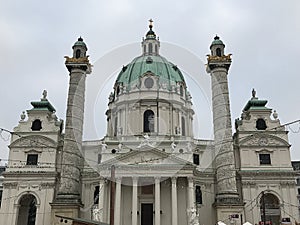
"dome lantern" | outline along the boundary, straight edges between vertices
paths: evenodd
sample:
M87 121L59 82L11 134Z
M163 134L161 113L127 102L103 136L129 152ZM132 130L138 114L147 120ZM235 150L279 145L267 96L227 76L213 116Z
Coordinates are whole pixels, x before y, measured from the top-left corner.
M143 55L159 55L159 51L160 43L154 31L152 30L153 26L153 21L151 18L149 21L149 30L146 34L146 38L144 39L143 37L142 46L142 51Z
M220 56L218 57L224 56L224 50L225 46L221 39L216 35L210 46L211 54L213 56Z
M72 47L73 51L73 58L79 58L86 57L86 51L88 50L86 45L85 42L84 42L82 37L80 36L77 41L76 41Z

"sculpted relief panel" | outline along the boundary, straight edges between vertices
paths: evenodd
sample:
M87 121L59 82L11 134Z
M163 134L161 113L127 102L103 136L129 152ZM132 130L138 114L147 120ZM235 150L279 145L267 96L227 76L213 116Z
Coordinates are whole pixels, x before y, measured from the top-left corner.
M243 142L243 140L240 144L240 145L245 146L286 146L286 147L290 145L285 141L279 138L266 136L256 136L258 137L253 137Z

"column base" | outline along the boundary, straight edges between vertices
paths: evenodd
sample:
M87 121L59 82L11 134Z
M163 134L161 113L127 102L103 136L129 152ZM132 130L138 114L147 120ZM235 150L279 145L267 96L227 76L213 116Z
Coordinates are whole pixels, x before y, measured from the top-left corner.
M243 204L240 197L238 193L219 193L221 194L217 194L215 199L214 206L220 206L224 205L225 206L230 205L228 206L235 205L243 205Z
M227 224L231 224L232 223L236 225L242 225L241 217L244 218L244 204L241 199L238 193L219 193L221 194L217 194L215 201L213 205L216 209L217 217L217 221L214 222L216 222L221 221Z
M219 205L217 206L216 207L217 219L216 223L219 221L221 221L227 224L243 225L242 224L246 221L242 221L244 217L244 209L243 205L230 205L232 206L226 205Z
M81 200L81 196L78 194L69 194L61 193L63 194L58 193L54 201L54 203L63 204L78 204L82 205Z
M51 207L51 211L52 225L57 225L61 224L60 220L62 219L58 217L57 216L57 215L65 217L74 218L78 218L80 217L79 213L80 211L80 207L82 207L82 204L74 203L68 203L56 202L54 203L50 203Z

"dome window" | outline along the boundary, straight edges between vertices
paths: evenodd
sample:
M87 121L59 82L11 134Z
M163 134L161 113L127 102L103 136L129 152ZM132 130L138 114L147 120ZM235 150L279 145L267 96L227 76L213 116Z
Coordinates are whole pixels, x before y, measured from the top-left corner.
M149 64L153 63L153 60L149 55L146 60L146 63Z
M180 95L183 96L184 92L183 86L181 84L180 86Z
M40 131L42 128L42 122L38 119L34 120L32 123L32 128L31 126L32 131Z
M118 119L116 116L114 126L114 136L117 136L117 131L118 123Z
M81 53L80 49L77 49L75 55L75 56L78 60L79 57L80 59Z
M146 110L144 113L144 127L143 132L154 132L154 112L151 110Z
M117 97L120 93L120 89L119 84L116 89L116 91Z
M181 119L182 135L182 136L186 136L185 122L185 120L183 116Z
M145 79L144 83L145 87L149 89L153 87L154 83L154 82L152 78L149 77Z
M265 120L261 118L259 118L256 122L256 126L257 130L266 130L267 127L266 124Z
M148 46L149 50L149 54L152 54L153 50L152 42L151 44L150 42Z

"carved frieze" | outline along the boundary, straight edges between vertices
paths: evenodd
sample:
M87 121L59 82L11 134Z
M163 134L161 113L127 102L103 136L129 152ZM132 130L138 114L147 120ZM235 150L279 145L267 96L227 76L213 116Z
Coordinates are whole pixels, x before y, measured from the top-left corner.
M56 143L52 140L48 138L41 136L37 135L33 135L31 136L27 136L19 139L14 142L10 145L11 148L15 148L23 147L21 148L27 147L31 147L48 148L54 148L56 147Z
M288 147L289 145L286 141L277 137L265 136L256 136L251 138L250 138L244 141L243 142L242 140L240 145L245 146L283 146Z
M17 182L4 182L3 185L4 188L7 189L16 189L18 184Z

